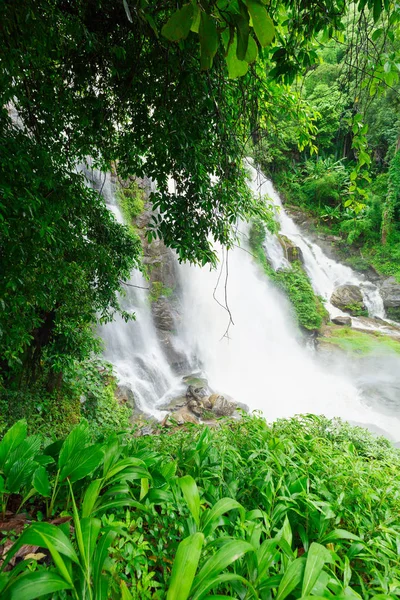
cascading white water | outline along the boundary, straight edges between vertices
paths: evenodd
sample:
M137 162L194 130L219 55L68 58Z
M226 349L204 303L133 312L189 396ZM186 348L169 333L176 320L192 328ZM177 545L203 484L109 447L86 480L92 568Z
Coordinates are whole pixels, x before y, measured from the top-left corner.
M359 286L363 294L365 304L370 316L383 318L385 314L383 302L378 289L374 284L366 280L363 276L356 273L349 267L341 264L327 257L319 246L306 238L294 222L288 215L283 208L281 199L270 181L253 167L249 160L247 166L251 175L249 184L254 193L262 197L267 196L272 202L275 209L276 219L280 227L280 233L289 238L294 244L300 248L303 254L305 267L316 293L326 300L326 307L332 317L343 313L330 303L330 298L335 288L344 284L351 284ZM269 234L266 240L266 251L271 260L272 265L276 269L287 265L283 250L276 236Z
M329 417L339 417L368 426L372 425L389 433L397 440L400 436L400 420L380 413L363 403L361 395L350 379L327 370L317 363L311 352L297 340L296 330L286 298L275 289L258 269L245 249L236 248L229 252L221 278L218 272L187 265L182 266L181 275L184 286L182 335L185 339L190 355L200 361L212 388L222 393L231 395L235 400L246 403L252 410L260 409L268 420L304 413L324 414ZM227 280L228 304L234 323L229 329L228 336L224 336L229 320L227 313L220 305L225 303L225 293L226 263L229 270ZM214 300L213 295L217 287L216 297L219 303Z
M120 385L125 386L133 391L135 398L135 404L142 410L155 416L161 416L155 405L155 401L163 397L166 392L175 386L177 379L170 367L161 348L153 321L148 291L149 284L138 270L134 270L129 281L126 286L126 296L120 300L124 310L130 313L135 313L137 320L125 322L121 316L116 316L114 321L100 327L100 332L105 344L105 358L113 364ZM101 192L109 209L114 215L118 222L125 223L116 199L114 186L109 175L93 169L85 172L88 179L93 188Z
M324 367L300 340L289 302L262 274L244 245L221 256L222 272L186 265L179 266L182 309L180 329L176 338L180 352L185 351L189 363L196 369L201 367L213 389L247 404L252 410L260 409L268 420L304 413L324 414L329 417L337 416L385 431L397 441L400 437L400 418L373 402L366 402L363 387L367 383L336 369ZM115 366L120 383L131 388L142 409L157 416L162 414L156 409L164 399L178 394L180 379L174 375L161 348L153 322L146 290L128 286L123 308L136 312L137 321L126 323L120 318L100 329L105 342L106 356ZM344 283L356 283L362 287L371 314L382 314L381 300L375 289L351 270L326 257L320 248L303 236L282 208L280 200L270 183L252 169L252 190L272 198L278 210L277 217L281 224L281 231L302 249L306 268L317 293L328 299L335 286ZM276 269L287 264L276 236L268 236L265 250ZM107 177L106 182L96 181L95 187L100 188L117 220L122 221L111 182ZM140 273L134 272L130 283L135 286L148 287ZM229 316L226 309L226 293L233 322L228 331ZM248 236L248 226L243 225L243 240Z

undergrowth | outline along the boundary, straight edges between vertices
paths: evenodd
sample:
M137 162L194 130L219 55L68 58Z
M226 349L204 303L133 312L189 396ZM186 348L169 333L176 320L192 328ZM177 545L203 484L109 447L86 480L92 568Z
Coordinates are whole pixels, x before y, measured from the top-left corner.
M222 421L216 429L193 425L171 431L160 429L158 435L134 437L131 433L107 435L95 445L87 423L83 422L65 440L44 447L40 437L26 437L26 424L19 421L0 443L2 530L13 520L12 509L22 502L19 513L26 511L27 521L19 522L17 534L2 534L3 562L0 575L0 597L5 600L27 600L37 598L68 599L136 599L199 600L223 598L272 600L317 599L325 598L394 599L400 596L400 570L398 558L400 485L398 475L400 454L386 439L373 437L365 430L322 417L310 416L278 421L270 426L261 418L243 415L242 420ZM23 459L17 475L13 466L20 455Z

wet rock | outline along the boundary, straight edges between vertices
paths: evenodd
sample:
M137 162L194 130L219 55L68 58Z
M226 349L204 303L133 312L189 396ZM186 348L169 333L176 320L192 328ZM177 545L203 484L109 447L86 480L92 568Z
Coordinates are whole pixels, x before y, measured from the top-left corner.
M209 401L212 406L212 411L215 415L220 416L232 416L236 410L237 406L235 403L228 400L223 396L219 394L213 394L209 397Z
M179 425L183 425L186 423L190 423L197 424L199 423L198 419L194 416L187 406L184 406L177 411L173 413L166 416L162 422L162 426L170 427L175 425L175 424Z
M342 316L338 316L331 319L332 323L338 325L351 327L352 323L352 319L350 317Z
M285 258L291 263L296 261L300 261L302 264L304 261L303 255L301 249L297 246L287 237L283 235L278 235L279 241L283 249L285 254Z
M355 316L365 313L366 309L361 290L358 286L350 284L346 284L337 287L332 294L330 301L336 307Z
M197 387L202 387L208 389L208 382L206 378L202 376L201 372L196 372L198 373L193 373L189 375L182 377L182 381L188 385L188 386L191 385Z
M379 287L382 298L387 315L390 318L397 321L400 321L400 285L394 277L389 277L382 282Z
M186 394L187 399L192 399L199 402L203 399L208 396L207 390L203 387L196 387L192 385L189 385Z

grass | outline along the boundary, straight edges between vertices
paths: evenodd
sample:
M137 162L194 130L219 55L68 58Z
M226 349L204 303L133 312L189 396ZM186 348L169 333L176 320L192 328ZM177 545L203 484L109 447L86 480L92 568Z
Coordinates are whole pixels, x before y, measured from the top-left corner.
M366 333L352 329L348 327L335 327L334 329L330 328L326 329L324 337L322 339L323 344L327 344L335 346L348 353L356 355L377 354L382 354L395 353L400 354L400 341L395 340L379 332Z

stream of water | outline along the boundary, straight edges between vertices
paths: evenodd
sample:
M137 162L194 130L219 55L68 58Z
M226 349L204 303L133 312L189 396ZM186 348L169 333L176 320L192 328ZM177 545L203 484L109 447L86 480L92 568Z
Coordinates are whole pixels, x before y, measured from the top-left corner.
M395 365L384 362L384 369L375 362L368 365L369 388L364 379L338 359L324 365L304 342L293 319L293 312L286 298L265 277L246 248L247 225L242 228L243 245L226 253L219 248L220 266L217 270L186 265L179 265L181 312L176 339L180 351L186 355L188 371L202 370L211 388L249 406L250 410L260 410L268 420L304 413L324 414L329 417L340 417L384 432L396 441L400 439L400 383L390 375L395 367L399 372L398 358L394 357ZM105 356L114 364L119 381L132 389L140 407L147 412L160 416L159 408L166 398L179 394L183 390L181 377L173 372L159 344L146 291L128 287L123 307L136 313L138 321L126 324L121 318L103 327L101 333L105 342ZM335 286L347 283L360 285L370 316L384 317L383 303L377 288L349 268L327 257L319 246L306 238L284 210L281 202L271 183L250 165L251 178L249 184L255 193L268 196L274 204L281 231L302 250L305 268L317 293L326 299L326 305L331 315L343 314L328 302ZM285 266L285 255L276 237L269 235L264 250L275 268ZM122 219L112 191L111 181L107 181L104 194L110 208L118 220ZM380 400L379 394L366 393L366 389L380 389L380 384L390 388L389 400ZM138 272L132 274L131 284L147 287L142 277ZM378 377L372 377L375 368Z

